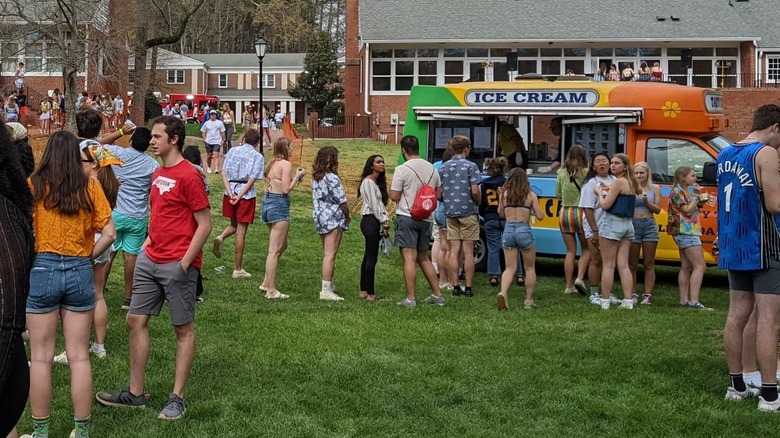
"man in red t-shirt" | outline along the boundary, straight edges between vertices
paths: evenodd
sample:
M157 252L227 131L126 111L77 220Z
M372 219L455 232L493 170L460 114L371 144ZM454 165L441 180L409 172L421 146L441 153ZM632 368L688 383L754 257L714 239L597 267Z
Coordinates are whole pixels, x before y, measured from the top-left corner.
M153 173L150 200L151 209L148 236L137 259L132 297L127 317L130 349L130 383L128 389L115 393L98 392L97 400L104 405L122 407L145 407L144 378L149 352L148 322L151 315L158 316L164 301L168 301L171 318L177 337L177 349L173 392L157 418L171 420L181 418L186 410L184 391L195 355L195 334L194 327L197 280L202 261L202 248L212 228L209 202L202 177L194 167L181 156L186 134L183 122L172 116L162 116L153 121L151 146L154 154L162 159L162 166Z

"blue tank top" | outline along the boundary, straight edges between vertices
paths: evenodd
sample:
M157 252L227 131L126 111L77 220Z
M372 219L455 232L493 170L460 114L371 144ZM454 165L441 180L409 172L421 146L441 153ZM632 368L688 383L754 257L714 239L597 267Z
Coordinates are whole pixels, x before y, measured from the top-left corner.
M635 211L644 211L649 213L650 211L646 204L644 200L636 196L635 205ZM655 186L651 184L650 189L647 195L647 197L652 203L656 203L655 196Z
M767 269L772 259L776 260L780 259L780 236L774 216L767 211L764 204L762 190L759 188L755 170L755 156L765 145L758 142L746 144L734 144L722 150L717 158L717 180L718 184L717 207L717 216L719 243L719 259L718 264L721 269L740 271L749 271Z
M617 199L615 199L615 203L607 210L607 213L622 217L634 217L634 206L636 195L621 195L623 194L617 196Z

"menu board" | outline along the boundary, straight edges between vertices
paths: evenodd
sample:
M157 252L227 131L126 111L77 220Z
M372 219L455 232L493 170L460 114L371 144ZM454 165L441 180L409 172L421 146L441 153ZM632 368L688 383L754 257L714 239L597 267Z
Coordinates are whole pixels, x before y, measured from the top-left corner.
M473 130L474 134L473 145L475 149L492 149L491 127L474 127Z
M434 149L446 149L447 144L452 136L452 128L435 128L435 138Z

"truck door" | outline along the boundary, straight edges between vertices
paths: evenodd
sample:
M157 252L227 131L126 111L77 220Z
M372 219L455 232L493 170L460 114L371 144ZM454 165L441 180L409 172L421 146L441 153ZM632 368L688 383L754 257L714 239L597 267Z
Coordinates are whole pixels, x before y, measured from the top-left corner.
M662 211L656 218L661 236L656 256L657 260L674 261L680 260L678 250L672 238L666 233L668 220L668 198L674 183L674 173L680 166L687 166L693 168L697 176L698 183L709 195L709 201L700 210L699 214L702 230L701 238L705 255L705 260L710 263L716 260L711 254L712 244L717 236L716 208L717 196L717 189L715 177L715 163L718 152L699 138L666 134L638 134L635 156L637 161L644 159L652 170L652 182L661 186L662 202Z

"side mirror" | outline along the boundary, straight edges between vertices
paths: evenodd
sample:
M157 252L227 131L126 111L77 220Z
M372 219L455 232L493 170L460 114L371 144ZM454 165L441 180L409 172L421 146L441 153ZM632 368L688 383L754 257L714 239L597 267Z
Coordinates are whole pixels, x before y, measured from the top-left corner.
M715 161L705 162L703 169L702 178L702 182L706 185L717 185L717 170Z

